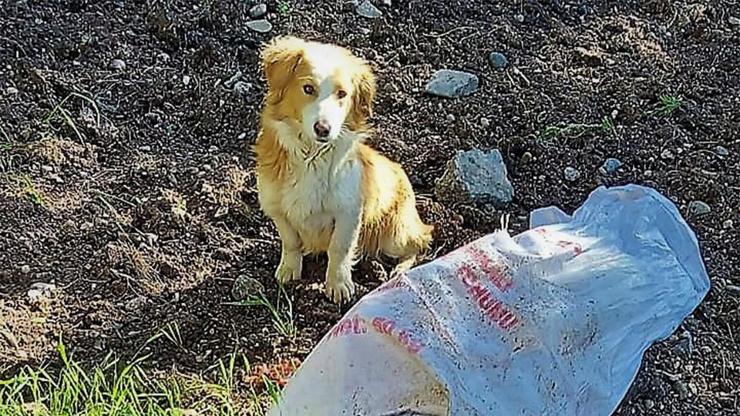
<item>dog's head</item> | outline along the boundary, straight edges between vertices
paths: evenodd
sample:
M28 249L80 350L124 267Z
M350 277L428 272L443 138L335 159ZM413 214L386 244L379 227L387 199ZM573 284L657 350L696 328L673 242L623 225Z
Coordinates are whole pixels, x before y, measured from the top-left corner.
M293 122L300 131L300 139L326 142L337 139L343 130L358 131L364 130L371 113L376 88L374 76L368 63L353 54L348 50L338 46L306 41L293 37L281 37L272 41L262 52L262 63L268 86L267 103L272 109L274 116L282 121Z

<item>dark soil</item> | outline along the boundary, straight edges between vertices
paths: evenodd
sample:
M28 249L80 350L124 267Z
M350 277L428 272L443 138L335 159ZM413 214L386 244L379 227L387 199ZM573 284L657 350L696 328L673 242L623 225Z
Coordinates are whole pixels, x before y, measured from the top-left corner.
M552 203L572 211L598 185L634 182L654 186L678 204L697 233L714 286L708 298L670 340L651 348L619 415L737 415L740 408L740 298L739 238L740 216L740 28L730 22L740 13L735 2L530 0L526 1L442 0L393 1L375 21L359 17L350 3L327 1L267 1L273 32L261 35L248 29L250 1L0 1L0 365L4 377L24 364L37 364L55 359L54 343L61 337L78 359L93 363L111 350L123 358L149 352L155 366L200 374L235 349L257 364L304 356L343 313L321 294L322 259L312 260L301 284L291 288L299 336L291 340L279 336L266 309L228 305L233 279L246 275L262 282L273 300L278 294L272 275L280 252L275 230L258 209L250 147L256 135L257 115L265 88L257 65L260 45L275 35L288 33L345 45L372 62L379 78L373 145L404 165L420 198L422 217L437 226L434 249L439 255L498 227L502 214L511 214L511 232L523 231L529 211ZM434 184L455 149L501 148L516 192L514 204L501 210L438 203L433 196ZM450 100L424 96L424 85L435 69L464 69L480 76L481 90L467 98ZM365 260L356 274L364 293L377 286L389 265ZM598 169L606 157L618 157L625 165L614 175L604 175ZM28 296L32 283L53 283L57 288L33 301ZM712 208L708 215L691 216L687 207L691 200L703 200ZM508 56L509 68L495 70L487 60L493 50ZM659 97L678 97L682 104L670 113ZM562 179L566 165L582 172L575 183ZM168 324L179 329L180 340L158 335Z

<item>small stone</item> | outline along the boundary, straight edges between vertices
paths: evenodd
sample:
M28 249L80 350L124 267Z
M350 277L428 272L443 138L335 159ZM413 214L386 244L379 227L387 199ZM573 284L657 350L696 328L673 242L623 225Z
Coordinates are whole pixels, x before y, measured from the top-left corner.
M488 118L482 117L480 120L480 124L482 128L486 129L490 126L490 122Z
M497 52L490 53L488 58L491 65L495 68L502 69L508 67L508 59L503 53Z
M227 248L221 247L214 251L213 256L214 259L224 261L229 261L233 256L233 252Z
M525 19L523 15L521 14L517 14L515 17L516 21L520 23L523 23Z
M363 17L373 19L382 16L382 12L374 5L368 0L362 0L357 6L356 10L357 14Z
M27 295L32 302L37 302L47 298L50 298L56 290L56 286L53 284L38 282L31 285Z
M243 132L239 134L237 138L239 140L244 140L246 138L246 134L247 133Z
M267 13L267 5L263 3L260 3L250 8L249 13L252 18L255 19L259 18L263 16Z
M500 152L496 150L485 152L478 149L467 151L460 151L447 163L445 171L442 176L437 182L435 188L435 194L440 201L455 202L460 201L483 204L488 204L498 207L504 206L513 200L514 190L507 176L507 170Z
M139 150L145 152L150 152L151 150L151 146L147 145L144 145L139 147Z
M267 33L271 31L273 27L271 23L263 18L259 20L255 20L247 22L246 25L249 29L259 33Z
M211 145L208 150L210 154L211 153L216 153L218 151L218 147L214 145Z
M685 382L679 380L679 381L675 382L674 384L674 388L678 394L679 395L679 399L683 400L687 399L689 395L689 391L687 386Z
M603 174L612 174L616 172L622 166L622 162L618 159L614 158L607 158L604 162L600 169Z
M694 347L693 346L693 337L689 331L684 331L676 343L674 349L678 352L686 356L690 356L693 352Z
M661 153L661 158L666 160L670 160L674 158L674 156L673 152L669 149L664 149Z
M158 235L153 233L145 233L144 236L148 245L150 246L154 246L158 240Z
M655 406L655 402L652 400L648 399L644 402L646 410L650 410L654 408Z
M126 64L123 60L119 59L113 59L110 63L109 67L113 70L120 71L124 70L126 68Z
M446 119L447 121L452 123L453 122L456 120L455 116L452 114L448 114L446 117Z
M18 89L12 86L10 86L6 88L6 94L9 95L14 95L18 93L19 91Z
M716 146L714 149L714 153L719 156L721 157L725 157L729 156L729 152L728 149L722 146Z
M532 161L533 160L533 156L532 153L527 151L523 153L520 159L520 164L524 165Z
M732 16L728 18L728 23L733 26L740 27L740 18Z
M148 302L148 299L144 296L138 296L126 302L124 306L127 310L132 311L138 311L144 308Z
M186 75L184 75L182 79L183 84L186 86L188 86L190 82L191 79L190 76Z
M729 220L725 220L722 225L723 229L731 229L734 227L734 223L732 219L727 219Z
M566 180L570 182L574 182L578 180L579 179L581 174L578 170L574 168L569 166L564 169L564 176Z
M236 94L242 97L248 97L254 86L250 83L242 81L236 81L238 82L234 83L233 90Z
M653 173L651 170L645 170L643 174L646 178L648 178L652 177Z
M455 98L469 95L477 91L479 84L479 80L476 75L462 71L450 70L445 69L436 72L426 86L426 92L432 95L449 98Z
M703 201L697 200L690 202L688 208L690 214L694 216L700 216L708 214L711 212L711 208L708 204Z
M211 172L213 170L212 166L208 164L204 164L203 166L202 164L202 170L206 172Z
M42 171L48 173L53 172L53 168L51 166L47 165L42 165L41 168Z
M31 267L28 265L25 265L21 266L21 273L25 274L29 274L31 270Z
M725 288L726 291L733 294L740 295L740 286L734 285L729 285L725 286Z
M255 279L245 275L240 275L234 282L231 292L232 297L236 300L245 300L263 293L265 289L262 283Z

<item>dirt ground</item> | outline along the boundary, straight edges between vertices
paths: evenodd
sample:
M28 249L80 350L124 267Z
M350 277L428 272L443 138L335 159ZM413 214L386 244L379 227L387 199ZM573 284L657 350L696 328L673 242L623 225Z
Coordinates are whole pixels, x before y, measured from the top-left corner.
M112 351L122 357L152 353L152 367L208 376L215 361L237 349L256 364L303 357L344 312L324 299L320 286L324 260L310 260L303 282L290 289L298 332L294 339L279 336L266 309L228 305L233 280L244 275L261 281L272 299L278 295L272 276L280 252L275 230L258 209L250 147L256 135L257 115L265 88L257 67L259 46L275 35L288 33L346 45L373 63L379 79L373 145L404 165L419 196L422 217L437 226L433 252L441 254L497 228L502 214L511 214L511 232L524 230L529 211L552 203L572 211L596 186L633 182L653 186L677 203L698 235L713 285L707 299L670 339L652 348L618 415L736 415L740 410L740 256L740 170L740 29L737 2L505 0L415 0L377 3L384 15L374 20L358 16L350 2L332 1L266 1L273 30L263 35L247 28L251 1L0 1L0 357L0 376L10 376L22 365L54 361L54 343L61 337L78 359L93 363ZM514 203L502 210L438 203L433 196L434 184L455 149L500 148L516 192ZM480 76L480 91L461 100L425 96L424 84L440 68L467 70ZM363 294L377 286L391 265L364 260L356 273ZM598 171L606 157L617 157L624 163L616 174L606 175ZM494 69L487 59L491 51L504 52L510 63L506 69ZM712 212L699 216L688 212L690 200L706 201ZM567 165L582 173L575 182L563 180Z

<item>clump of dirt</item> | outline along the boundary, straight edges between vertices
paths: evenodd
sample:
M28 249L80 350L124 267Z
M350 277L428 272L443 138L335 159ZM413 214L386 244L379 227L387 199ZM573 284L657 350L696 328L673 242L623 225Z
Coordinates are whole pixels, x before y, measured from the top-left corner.
M268 300L285 304L272 277L280 253L276 231L259 210L251 154L264 87L258 68L259 46L274 35L289 33L348 46L371 62L380 78L372 145L404 165L419 196L422 217L437 226L432 254L441 254L499 227L501 215L509 214L512 233L525 229L529 211L552 203L572 211L595 186L633 182L653 186L674 200L688 216L688 202L701 199L711 207L711 213L687 218L698 234L713 283L712 293L671 339L649 350L644 365L618 415L680 414L703 415L736 414L740 392L740 352L734 337L740 327L738 259L740 128L738 115L740 39L732 2L649 1L596 2L552 1L414 0L379 6L384 15L374 20L358 16L352 7L334 1L266 1L273 32L261 34L246 28L251 1L201 2L11 2L0 9L0 228L0 376L12 374L20 365L54 359L54 342L60 335L79 360L96 361L111 350L124 357L151 352L156 366L201 373L235 349L255 364L274 364L304 356L344 311L325 300L320 287L325 259L310 259L303 281L288 289L297 335L280 334L267 308L234 306L229 293L234 280L245 275L263 283ZM516 192L513 204L501 210L435 201L432 189L453 152L476 147L501 149ZM450 100L424 95L424 86L433 72L443 68L471 71L480 77L480 90L469 97ZM363 261L356 272L361 294L377 286L390 268L380 261ZM57 289L45 305L34 303L27 294L34 283L52 283ZM623 166L612 175L598 172L606 157L619 158ZM487 60L493 50L506 55L509 66L496 69ZM564 168L577 168L580 178L566 182Z

